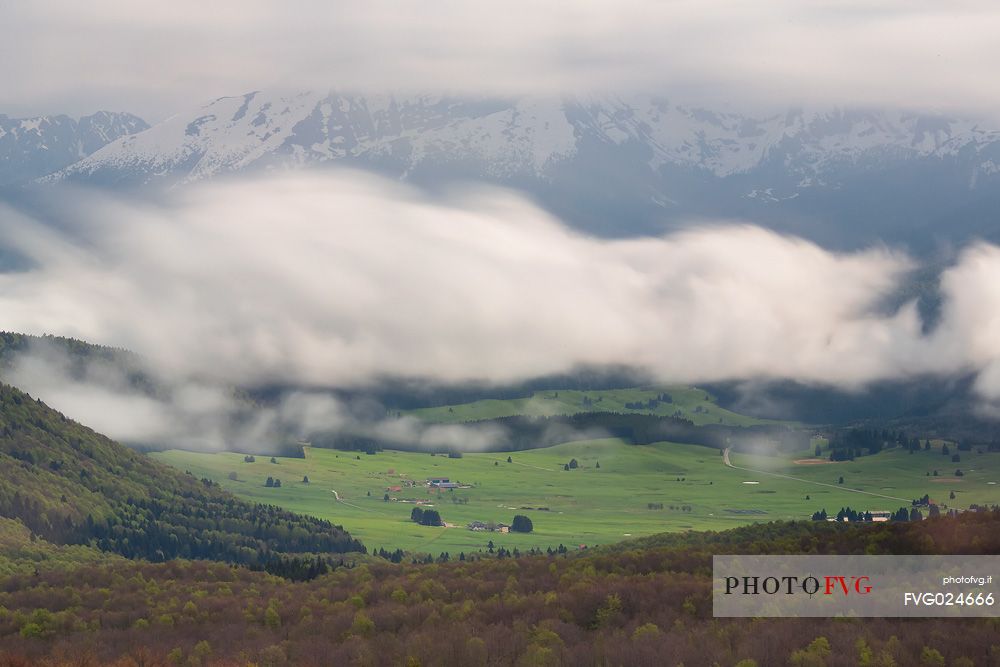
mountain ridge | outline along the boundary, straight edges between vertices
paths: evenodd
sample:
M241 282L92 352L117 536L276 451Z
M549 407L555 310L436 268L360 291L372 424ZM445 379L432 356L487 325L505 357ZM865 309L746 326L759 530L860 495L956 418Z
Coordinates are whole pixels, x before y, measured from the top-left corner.
M951 156L968 147L1000 143L1000 128L989 128L974 120L898 112L831 110L827 112L796 110L756 117L673 103L657 97L463 99L432 96L360 96L304 92L284 97L255 91L240 96L224 97L174 115L140 134L121 137L56 176L57 180L86 174L115 165L153 164L183 171L190 155L203 151L201 158L183 175L182 182L201 180L225 171L242 169L273 152L283 157L282 164L324 162L398 153L397 141L409 142L411 167L434 156L435 151L448 147L456 155L478 155L497 176L528 169L543 177L551 164L579 152L578 141L588 135L610 143L642 142L649 149L648 163L653 169L669 164L700 167L721 178L745 173L771 160L798 151L814 159L808 165L820 172L827 160L855 159L870 150L890 148L917 156ZM1000 171L1000 165L987 158L981 166L990 174Z
M833 248L856 248L885 240L925 253L976 238L999 239L993 213L1000 204L1000 126L976 119L897 111L852 109L788 109L781 112L744 114L684 104L653 95L635 96L468 98L425 95L360 95L309 91L286 95L257 91L198 104L142 131L123 134L79 160L31 181L38 187L63 182L116 189L154 186L172 189L227 176L279 172L306 167L361 169L435 190L444 185L481 181L522 192L570 225L596 235L613 237L658 234L704 221L738 219L807 238Z
M0 113L0 186L21 184L65 168L123 136L145 130L150 127L144 120L132 114L123 112L99 111L93 114L75 118L63 114L20 118L12 118Z

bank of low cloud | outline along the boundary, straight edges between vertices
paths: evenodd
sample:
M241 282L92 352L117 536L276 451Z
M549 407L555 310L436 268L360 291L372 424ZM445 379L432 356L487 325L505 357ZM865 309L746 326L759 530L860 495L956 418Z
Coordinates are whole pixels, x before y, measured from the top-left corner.
M45 400L47 404L116 440L142 447L217 451L282 452L295 445L316 439L328 443L366 440L386 446L431 451L484 451L501 447L508 437L505 428L495 425L428 424L412 416L390 411L370 398L343 399L328 391L288 390L266 400L258 400L234 387L162 375L154 368L145 368L142 359L130 358L127 365L118 355L74 354L57 341L38 339L25 349L4 359L3 380Z
M398 185L358 174L299 174L284 177L216 184L177 194L171 203L134 203L81 197L79 206L67 205L69 231L58 235L51 226L4 211L5 240L35 262L34 270L0 276L0 306L6 329L64 334L126 347L149 357L164 373L237 385L359 386L383 376L409 376L447 382L474 380L505 382L568 371L581 365L638 367L677 382L763 376L852 385L957 363L930 356L915 308L909 304L887 315L877 305L898 286L911 264L904 256L883 248L849 254L830 253L811 243L748 226L718 225L657 238L611 241L579 235L512 192L476 189L438 200Z
M664 381L688 383L738 379L783 379L855 389L872 382L919 375L979 372L978 391L991 401L1000 396L1000 280L1000 249L983 243L967 249L941 277L942 323L925 334L913 302L886 313L884 305L915 266L905 255L888 248L838 254L802 240L742 224L717 224L650 239L600 240L574 232L513 192L477 188L438 197L369 176L345 172L292 174L249 181L213 183L152 201L123 201L66 190L54 220L37 220L8 209L0 210L0 240L31 260L31 269L0 275L0 328L31 333L55 333L128 348L140 353L164 381L178 388L168 405L211 404L215 413L232 410L217 387L363 388L386 377L407 377L443 383L474 381L505 383L592 366L632 366ZM57 392L79 413L108 414L108 396L52 381L46 391ZM179 418L137 399L133 432ZM333 419L338 410L313 408L298 419ZM445 432L418 436L443 443L455 437ZM259 419L250 423L266 434L269 427Z

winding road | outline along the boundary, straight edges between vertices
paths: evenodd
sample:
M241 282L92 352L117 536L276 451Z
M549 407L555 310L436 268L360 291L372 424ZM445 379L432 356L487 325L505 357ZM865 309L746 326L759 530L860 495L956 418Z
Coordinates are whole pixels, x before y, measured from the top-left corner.
M385 513L371 508L367 508L354 504L348 502L340 498L339 493L335 490L331 490L335 497L336 501L341 503L345 505L362 511L371 512L384 515Z
M912 500L848 487L837 484L832 484L805 479L784 474L737 466L732 463L730 459L730 452L731 448L728 447L723 450L723 463L728 467L733 469L745 471L760 475L766 475L788 479L808 484L833 488L839 490L851 492L893 500L902 501L909 504Z

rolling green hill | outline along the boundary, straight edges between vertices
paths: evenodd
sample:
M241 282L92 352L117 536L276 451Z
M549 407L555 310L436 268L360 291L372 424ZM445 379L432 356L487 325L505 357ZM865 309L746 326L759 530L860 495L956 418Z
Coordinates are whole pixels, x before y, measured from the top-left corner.
M216 481L234 493L254 502L270 503L340 523L371 547L451 554L485 549L489 542L520 550L586 544L607 544L655 533L725 528L768 521L806 519L822 508L835 515L842 506L862 510L895 510L926 494L943 508L1000 504L1000 453L964 453L960 464L941 454L942 442L929 451L910 452L898 447L846 462L813 461L813 450L766 456L729 452L730 468L719 449L665 442L636 446L613 438L565 444L528 451L509 453L465 453L461 458L388 450L372 455L306 447L306 458L277 458L274 465L264 456L249 464L240 453L202 454L169 450L154 457ZM510 523L515 513L530 516L535 530L528 534L477 532L466 529L471 521ZM408 519L417 502L438 510L449 528L419 526ZM467 487L439 493L425 486L430 477L446 477ZM266 487L267 476L282 479L281 488ZM958 466L964 469L961 479L952 475ZM563 469L575 458L577 469Z
M487 399L466 403L410 410L406 413L434 423L457 423L487 420L513 416L546 417L593 412L644 414L687 419L697 425L716 424L743 426L784 423L776 421L745 416L720 407L709 393L701 389L678 385L658 386L589 391L567 390L535 391L529 397L509 399Z
M323 519L300 516L273 506L252 504L236 498L209 481L197 479L133 451L69 419L17 389L0 384L0 517L16 520L40 538L52 543L89 545L104 551L156 561L179 557L210 559L257 565L286 555L355 551L363 547L340 528Z

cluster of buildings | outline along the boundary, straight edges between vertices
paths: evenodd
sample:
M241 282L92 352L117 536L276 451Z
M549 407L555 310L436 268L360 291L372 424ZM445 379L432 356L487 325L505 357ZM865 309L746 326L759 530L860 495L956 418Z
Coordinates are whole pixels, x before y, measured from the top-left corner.
M469 523L467 526L468 530L479 532L492 532L509 533L510 526L504 523L484 522L476 520Z
M435 477L427 479L424 485L428 489L436 491L471 488L470 485L454 482L446 477ZM418 483L412 480L405 479L401 479L399 484L391 484L385 487L386 494L391 494L400 493L408 489L412 489L418 486ZM419 500L405 500L402 502L414 502L417 504L423 504L427 501ZM390 499L395 501L398 499L394 497Z
M427 484L428 488L445 489L451 489L462 488L459 483L450 481L449 478L443 477L429 478Z

